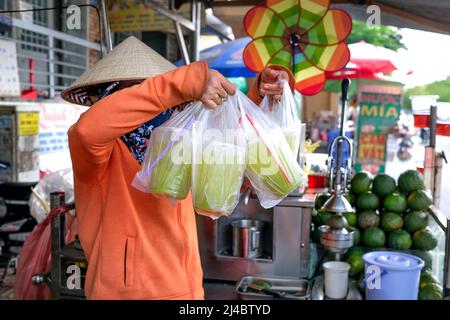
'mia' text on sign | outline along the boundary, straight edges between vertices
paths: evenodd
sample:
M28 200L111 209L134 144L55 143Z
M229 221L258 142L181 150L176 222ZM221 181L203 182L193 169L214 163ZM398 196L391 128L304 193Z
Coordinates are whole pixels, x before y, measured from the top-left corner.
M399 118L401 106L401 95L397 94L373 92L362 92L359 100L360 110L358 120L358 131L357 133L358 139L356 165L356 171L365 170L375 174L379 172L384 172L386 157L386 146L387 136L391 127Z

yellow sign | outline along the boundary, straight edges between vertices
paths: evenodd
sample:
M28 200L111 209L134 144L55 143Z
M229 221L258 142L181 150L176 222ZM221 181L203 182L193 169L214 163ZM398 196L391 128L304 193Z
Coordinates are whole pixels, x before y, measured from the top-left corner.
M116 32L143 31L163 31L174 30L173 22L168 18L150 8L148 4L149 0L143 0L139 1L131 0L108 0L108 14L111 30L111 31ZM190 20L190 4L186 4L181 6L177 13ZM160 1L157 3L167 8L167 1Z
M362 163L370 162L378 164L385 162L385 154L387 134L380 134L366 133L362 132L360 135L360 141L358 149L358 161Z
M39 113L37 112L19 112L18 115L18 131L20 136L31 135L37 135L39 132Z

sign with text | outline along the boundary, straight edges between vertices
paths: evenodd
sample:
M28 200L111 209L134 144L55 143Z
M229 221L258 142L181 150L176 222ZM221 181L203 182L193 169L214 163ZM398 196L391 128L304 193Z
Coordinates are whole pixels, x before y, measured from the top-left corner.
M359 101L360 107L358 122L358 139L356 163L355 167L357 171L364 170L376 174L380 172L384 172L386 159L386 145L388 132L392 126L399 118L401 107L401 94L374 92L361 92Z
M20 96L20 88L18 66L17 62L17 58L16 43L12 41L0 39L0 97L15 97Z
M39 131L39 113L37 112L21 112L19 113L18 114L18 132L19 136L32 135L38 135Z
M149 0L138 1L132 0L108 0L108 14L111 30L115 32L144 31L163 31L174 30L173 22L165 16L153 10L148 4ZM190 20L191 9L189 4L184 4L175 12ZM167 1L153 1L166 8L167 8ZM203 16L201 20L203 21Z
M39 146L40 168L42 172L52 172L71 167L71 163L68 142L67 132L70 126L76 122L80 115L88 108L81 106L64 102L59 103L47 102L43 102L38 104L40 108L39 131Z

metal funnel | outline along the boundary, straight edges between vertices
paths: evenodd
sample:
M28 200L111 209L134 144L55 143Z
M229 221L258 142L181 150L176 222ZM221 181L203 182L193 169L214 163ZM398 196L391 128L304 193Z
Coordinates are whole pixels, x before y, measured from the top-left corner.
M320 209L326 211L336 213L354 212L354 210L351 205L345 197L341 194L333 194L324 204Z

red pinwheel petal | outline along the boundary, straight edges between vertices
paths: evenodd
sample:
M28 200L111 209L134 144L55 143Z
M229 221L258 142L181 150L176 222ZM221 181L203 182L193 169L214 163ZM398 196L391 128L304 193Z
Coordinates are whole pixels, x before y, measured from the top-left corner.
M244 50L243 55L244 62L249 69L253 71L258 72L262 71L269 62L285 45L282 39L278 38L268 37L261 38L255 39L246 46Z
M326 71L336 71L342 69L347 64L350 59L350 51L347 45L343 42L335 45L326 46L322 46L311 44L300 44L302 51L309 61L320 69Z
M250 37L255 38L268 36L277 37L281 37L285 35L286 29L287 27L278 14L272 10L268 8L260 6L256 6L247 12L244 18L244 28L246 32Z

